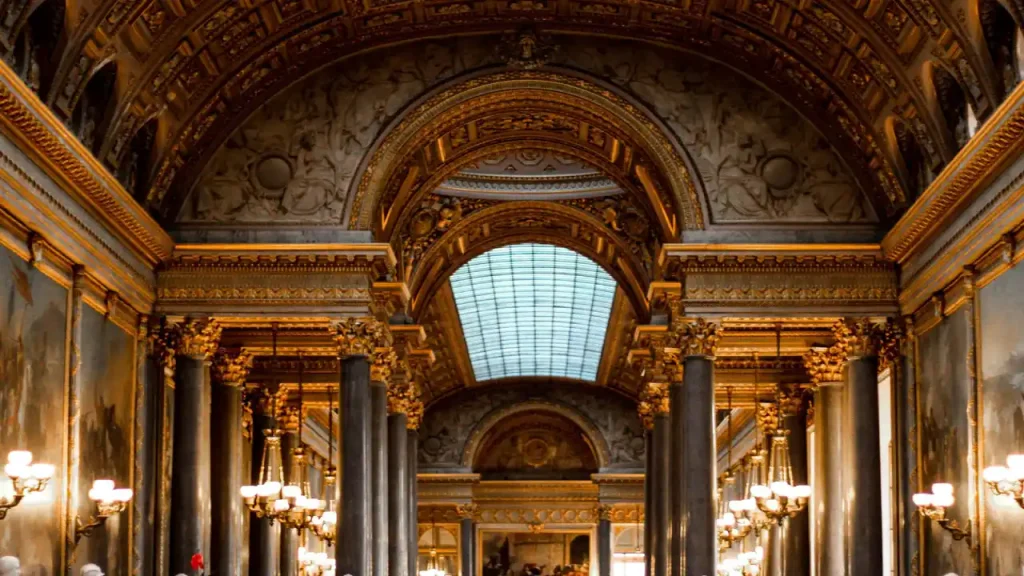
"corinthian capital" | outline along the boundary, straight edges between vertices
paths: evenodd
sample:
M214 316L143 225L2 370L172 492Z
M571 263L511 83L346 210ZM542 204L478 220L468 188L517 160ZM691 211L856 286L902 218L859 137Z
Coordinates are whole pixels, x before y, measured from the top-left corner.
M377 348L390 347L393 343L386 324L369 317L361 317L359 318L345 318L336 325L335 340L337 344L339 357L356 356L371 356Z
M422 422L424 411L424 405L422 401L418 399L409 402L406 413L407 417L407 429L412 430L418 430Z
M655 415L668 413L670 409L669 396L669 392L667 384L660 382L652 382L645 385L641 393L637 409L645 428L649 430L653 428Z
M414 382L409 381L404 383L392 383L387 388L387 394L388 412L392 414L406 414L408 415L414 404L419 401L419 392Z
M217 349L223 328L214 320L208 318L202 319L188 319L172 324L165 328L167 342L174 350L176 355L197 358L208 359Z
M868 318L846 318L844 323L848 329L848 340L850 347L849 354L850 358L860 358L878 355L883 344L886 325Z
M812 382L815 386L843 381L843 371L847 363L850 352L850 346L851 332L847 324L843 321L838 321L833 326L833 335L836 341L830 346L814 346L804 357L804 365Z
M253 364L253 357L251 353L244 351L233 354L224 349L219 349L214 356L211 372L215 380L224 385L235 387L244 385Z
M682 320L675 328L679 339L679 346L684 356L697 356L712 357L716 356L717 345L720 338L719 326L702 318Z
M376 348L371 355L371 364L370 368L371 380L377 382L389 382L396 367L398 362L398 357L395 351L392 347L386 347L384 348Z

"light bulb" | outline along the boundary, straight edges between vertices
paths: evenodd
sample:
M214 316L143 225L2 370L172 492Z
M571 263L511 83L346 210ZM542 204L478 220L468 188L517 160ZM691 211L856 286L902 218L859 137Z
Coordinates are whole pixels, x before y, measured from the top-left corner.
M936 495L945 495L952 496L954 491L953 485L948 483L934 483L932 486L932 493Z
M113 491L115 488L115 483L113 480L101 479L99 480L95 480L92 487L98 491L107 492Z
M812 495L812 488L808 485L799 485L794 488L794 494L796 498L807 499Z
M337 513L334 511L327 511L323 513L322 518L324 523L336 524L337 520Z
M761 485L755 485L750 488L750 492L751 496L757 499L763 499L771 497L771 490L769 487Z
M274 501L273 509L278 512L286 511L290 508L288 501L284 499L279 499Z
M294 499L300 497L302 493L300 486L289 484L282 488L282 498Z
M780 504L778 500L774 499L769 499L764 502L764 506L770 511L775 512L779 510Z
M928 507L932 505L934 498L933 494L923 493L918 493L912 495L912 500L915 505L919 507Z
M258 495L258 490L256 486L242 486L240 489L240 493L242 497L248 500L254 499Z
M40 480L48 480L53 477L56 468L52 465L43 463L38 463L31 466L31 475Z
M29 466L16 463L9 463L4 466L4 473L12 479L18 479L26 477L31 474L31 470Z
M1024 454L1012 454L1007 457L1007 467L1012 471L1020 475L1024 475Z
M770 483L769 487L772 492L777 495L782 496L788 495L790 486L787 482L778 481Z
M133 493L132 489L124 488L112 490L112 500L124 503L128 502L132 499Z
M727 506L730 511L735 513L743 511L743 505L741 501L733 500L729 501Z
M30 451L17 450L9 452L8 457L8 463L24 467L30 466L33 456Z
M1001 466L991 466L983 469L983 480L989 483L996 483L1004 481L1008 476L1010 471L1008 468Z
M933 497L933 505L937 507L944 508L948 508L953 506L954 502L954 496L946 494L935 494Z

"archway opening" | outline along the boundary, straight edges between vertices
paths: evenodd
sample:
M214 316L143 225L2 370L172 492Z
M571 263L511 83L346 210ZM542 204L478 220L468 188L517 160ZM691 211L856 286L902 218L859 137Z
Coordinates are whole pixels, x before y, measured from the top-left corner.
M587 480L600 469L592 440L574 421L554 412L539 409L512 414L499 421L486 432L475 455L473 471L479 474L484 481L549 480Z

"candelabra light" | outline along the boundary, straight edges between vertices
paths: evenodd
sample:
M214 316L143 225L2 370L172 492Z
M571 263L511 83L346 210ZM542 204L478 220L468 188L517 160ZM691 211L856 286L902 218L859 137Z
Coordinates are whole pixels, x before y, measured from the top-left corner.
M77 545L81 538L91 536L95 529L103 525L108 518L125 510L128 503L133 497L133 490L125 488L116 489L114 481L101 479L95 481L88 493L89 500L95 501L98 509L97 514L84 523L77 517L74 541Z
M55 471L54 465L40 463L32 463L33 456L30 451L11 451L8 455L8 462L4 467L4 472L12 481L14 493L11 497L0 497L0 520L4 519L10 509L21 503L25 496L44 490Z
M316 512L310 520L310 528L317 537L328 546L332 546L336 538L337 520L337 513L335 509L336 495L336 470L333 464L333 441L334 437L333 420L333 390L328 388L328 463L324 474L321 494L324 498L325 506Z
M336 572L336 561L325 552L312 552L303 547L298 548L298 563L301 576L335 576Z
M993 493L998 497L1011 498L1022 508L1024 508L1024 454L1013 454L1008 456L1006 466L994 466L984 469L983 478Z
M725 490L736 482L732 472L733 420L732 389L731 385L727 390L728 433L729 443L727 447L727 468L720 482L718 500L721 508L716 523L719 551L724 551L730 548L734 542L741 541L750 533L753 527L751 520L743 514L737 515L738 509L734 510L736 501L726 502L724 498Z
M971 525L970 521L961 529L956 521L946 517L946 510L953 505L955 501L952 484L937 483L932 485L932 493L919 493L912 496L913 503L918 507L918 512L925 517L934 521L950 533L955 541L965 540L970 547L971 543Z
M312 519L319 516L326 507L326 501L312 498L308 478L308 468L305 451L302 440L303 426L303 418L302 409L304 401L303 379L304 375L302 353L299 357L298 390L299 399L297 441L298 447L293 450L292 482L282 487L281 498L274 504L278 519L283 525L301 531L310 527ZM283 499L287 507L280 503Z
M278 513L282 508L286 510L288 506L287 500L281 500L282 484L281 479L283 475L280 464L280 430L274 429L264 429L265 443L261 458L260 472L257 485L241 486L240 493L248 509L259 518L267 518L272 525Z
M761 566L763 562L764 554L762 546L757 546L753 551L740 553L734 558L730 558L724 559L718 562L717 569L718 576L758 576L761 572Z
M788 432L780 427L773 435L768 477L771 482L767 485L756 485L751 488L751 495L754 499L758 508L773 522L779 522L786 518L794 517L806 507L811 495L811 488L807 485L792 485L792 472L789 461Z

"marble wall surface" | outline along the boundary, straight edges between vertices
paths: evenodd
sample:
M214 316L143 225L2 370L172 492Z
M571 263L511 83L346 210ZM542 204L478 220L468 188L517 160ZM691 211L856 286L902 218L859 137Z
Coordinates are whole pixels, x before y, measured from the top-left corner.
M88 500L87 493L95 479L112 479L118 487L131 486L134 392L133 369L135 339L89 306L83 306L82 331L85 336L82 348L82 388L80 397L81 417L81 466L79 514L85 520L95 513L95 505ZM75 573L85 563L94 563L101 566L107 574L129 574L129 537L131 532L130 515L126 512L110 518L103 528L81 542L77 551Z
M1024 266L1018 266L1004 274L980 291L980 332L979 337L980 377L983 383L982 416L983 452L981 458L982 466L1005 465L1006 455L1013 453L1024 453L1024 335L1021 331L1024 321ZM986 567L989 574L1024 574L1024 511L1013 502L1000 502L989 492L983 495L985 506Z
M6 458L7 452L17 449L32 450L36 461L54 464L57 469L54 480L45 492L27 498L0 523L0 555L14 555L20 557L24 576L44 576L60 573L62 483L58 480L63 474L63 452L66 424L64 411L68 291L6 249L0 247L0 458ZM6 494L11 487L5 475L0 482L0 489Z

